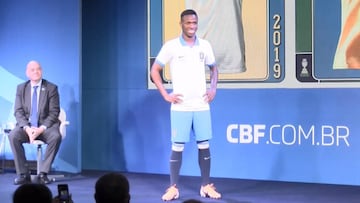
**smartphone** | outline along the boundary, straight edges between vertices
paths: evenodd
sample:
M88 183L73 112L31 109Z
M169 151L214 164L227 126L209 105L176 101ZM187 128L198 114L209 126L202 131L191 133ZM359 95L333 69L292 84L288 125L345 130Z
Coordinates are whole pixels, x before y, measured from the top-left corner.
M70 196L68 184L59 184L57 185L58 191L58 195L60 202L61 203L69 203L70 201Z

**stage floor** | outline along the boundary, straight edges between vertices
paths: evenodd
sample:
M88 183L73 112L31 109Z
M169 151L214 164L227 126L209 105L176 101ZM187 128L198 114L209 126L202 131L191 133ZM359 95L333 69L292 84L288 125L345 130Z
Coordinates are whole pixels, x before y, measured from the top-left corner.
M271 181L244 180L238 179L212 178L213 183L222 194L223 198L219 200L214 200L200 197L199 192L199 185L200 181L199 177L181 176L179 184L180 196L179 200L171 201L173 203L180 203L187 199L198 199L205 203L351 203L360 202L360 186L335 185L300 183L295 183ZM131 203L153 203L162 202L161 197L169 183L169 179L167 175L132 173L124 173L129 179L131 189ZM74 202L75 203L88 203L95 202L93 197L94 191L94 186L97 178L107 172L101 171L88 171L80 174L69 174L63 179L59 179L55 182L48 185L54 195L57 193L57 184L68 183ZM12 172L0 173L0 193L1 203L12 203L12 194L18 186L13 185L13 180L17 175Z

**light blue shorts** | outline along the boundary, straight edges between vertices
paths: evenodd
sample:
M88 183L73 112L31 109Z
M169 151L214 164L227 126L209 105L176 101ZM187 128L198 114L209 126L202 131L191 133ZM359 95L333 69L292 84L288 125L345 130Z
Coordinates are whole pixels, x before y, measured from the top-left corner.
M171 111L171 142L189 142L190 138L191 132L193 132L197 141L202 141L211 139L212 137L211 115L209 110L204 111Z

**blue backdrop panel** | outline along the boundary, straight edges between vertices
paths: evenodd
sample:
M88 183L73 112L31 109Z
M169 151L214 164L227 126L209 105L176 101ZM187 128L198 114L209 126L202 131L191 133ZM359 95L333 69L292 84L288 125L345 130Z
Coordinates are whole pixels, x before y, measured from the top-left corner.
M360 166L355 157L359 152L359 128L356 121L360 118L360 110L354 107L360 96L360 92L356 89L261 89L259 90L219 90L217 97L212 105L214 138L211 142L212 156L212 175L218 177L272 180L345 184L359 184L360 181L356 174ZM168 164L170 152L169 105L158 99L159 95L142 93L143 96L134 96L136 91L131 91L126 101L119 102L119 106L128 106L127 110L118 112L123 119L119 121L119 130L123 138L121 143L124 155L118 154L125 162L126 170L133 171L155 173L169 173ZM181 173L188 175L199 175L196 146L193 139L185 148Z
M214 138L211 142L212 162L211 176L218 177L325 183L360 185L358 173L360 167L357 156L360 149L359 127L357 123L360 118L360 109L356 107L360 96L360 91L356 88L310 88L240 89L219 89L216 98L212 104L212 114ZM83 1L83 102L83 169L90 169L169 174L169 157L171 148L170 137L169 104L164 101L157 90L147 90L147 0L118 1L114 0L99 4L94 1ZM197 150L194 141L185 146L181 174L198 176ZM291 35L295 33L284 33Z
M25 75L26 64L31 60L37 60L43 65L43 74L44 78L50 80L58 85L60 94L60 106L65 109L70 124L67 129L67 136L62 145L59 153L53 167L58 170L73 172L78 172L81 168L80 151L81 153L80 140L79 121L80 109L79 105L80 73L80 30L81 26L80 17L80 1L66 0L56 0L52 1L40 0L23 1L19 0L10 1L0 0L0 25L1 29L0 36L0 79L1 83L0 88L0 122L6 126L6 123L15 121L13 114L13 105L15 98L16 86L27 79ZM27 157L34 160L36 157L36 147L25 145ZM5 155L7 159L12 159L12 154L6 139L5 148Z

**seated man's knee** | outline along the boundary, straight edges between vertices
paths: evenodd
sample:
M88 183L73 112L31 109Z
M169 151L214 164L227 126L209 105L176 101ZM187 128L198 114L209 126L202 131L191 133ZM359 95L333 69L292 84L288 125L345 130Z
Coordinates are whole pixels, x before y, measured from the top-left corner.
M15 127L17 128L15 128L9 132L8 137L9 141L13 141L20 140L20 137L23 135L21 135L22 133L26 134L24 130L21 128Z
M49 131L47 137L47 142L53 142L57 143L62 141L62 136L59 131L53 130L50 133Z
M62 135L59 133L54 133L54 136L56 140L56 142L61 142L62 140Z

